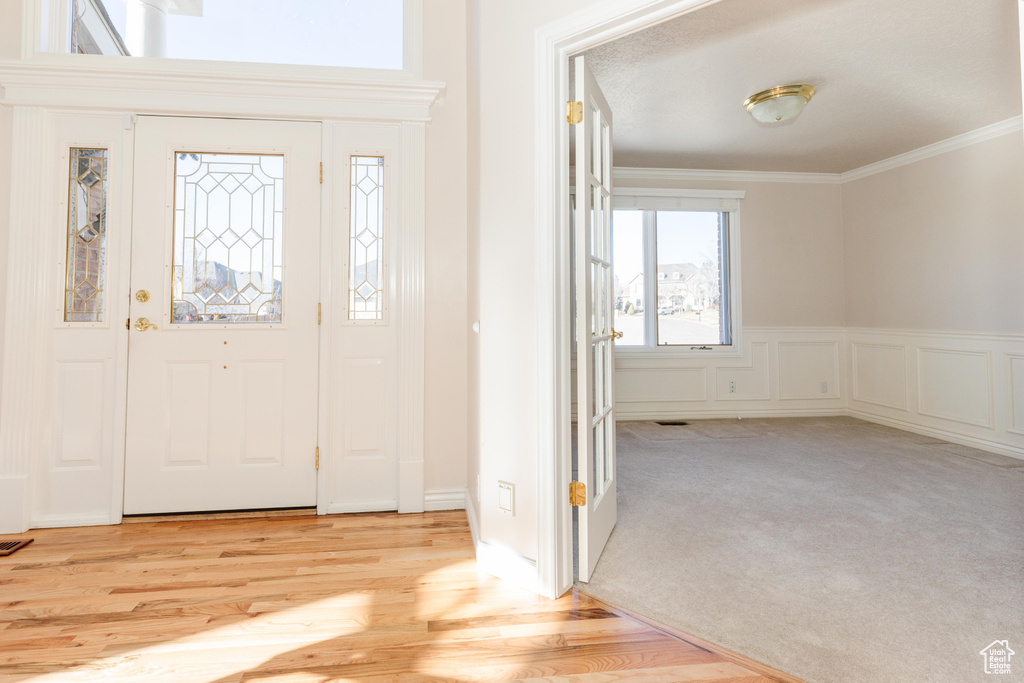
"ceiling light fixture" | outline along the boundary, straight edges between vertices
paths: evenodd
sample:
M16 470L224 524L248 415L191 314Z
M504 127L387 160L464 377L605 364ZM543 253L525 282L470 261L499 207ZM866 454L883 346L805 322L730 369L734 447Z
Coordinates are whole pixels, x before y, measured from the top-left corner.
M758 121L764 123L774 123L792 119L798 116L816 92L815 86L806 84L793 84L773 87L750 96L743 103L744 108Z

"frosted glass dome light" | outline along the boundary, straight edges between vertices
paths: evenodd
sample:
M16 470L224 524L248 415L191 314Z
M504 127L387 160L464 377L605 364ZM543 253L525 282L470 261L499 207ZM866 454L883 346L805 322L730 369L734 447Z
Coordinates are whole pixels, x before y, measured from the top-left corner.
M774 123L789 120L798 116L817 91L814 86L806 84L794 84L774 87L757 93L747 98L742 105L757 121L764 123Z

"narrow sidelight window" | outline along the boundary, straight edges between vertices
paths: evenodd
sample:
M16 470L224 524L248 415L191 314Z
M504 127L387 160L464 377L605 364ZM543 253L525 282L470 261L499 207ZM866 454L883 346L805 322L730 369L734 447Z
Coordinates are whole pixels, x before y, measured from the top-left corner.
M385 173L384 156L351 156L351 189L349 257L349 286L348 319L354 321L383 321L385 317L385 272L384 251L385 208L384 193Z
M103 322L103 291L106 253L105 249L108 178L107 173L108 149L71 148L67 229L67 247L64 322Z

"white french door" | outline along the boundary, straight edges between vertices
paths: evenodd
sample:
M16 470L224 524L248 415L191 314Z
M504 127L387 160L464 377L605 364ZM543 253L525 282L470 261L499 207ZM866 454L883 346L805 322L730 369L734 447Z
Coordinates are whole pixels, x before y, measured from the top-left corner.
M135 142L128 389L124 512L128 514L306 506L316 504L316 479L321 129L316 123L141 116L138 120Z
M579 581L588 582L617 520L614 401L613 396L615 332L613 328L614 284L611 259L612 233L612 113L584 57L578 56L575 63L575 95L583 105L582 121L576 125L576 201L575 244L577 359L578 478L585 485L586 503L579 508L578 533Z

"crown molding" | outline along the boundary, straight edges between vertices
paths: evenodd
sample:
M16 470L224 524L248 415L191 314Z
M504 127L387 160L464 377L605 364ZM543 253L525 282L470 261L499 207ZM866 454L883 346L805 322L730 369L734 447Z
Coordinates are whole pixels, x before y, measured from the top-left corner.
M626 180L657 181L709 181L799 183L838 184L842 182L840 173L814 173L722 170L616 167L613 172L615 182Z
M1024 129L1024 117L1018 116L959 135L877 162L840 174L840 182L845 183L896 168L1010 133Z
M842 184L893 169L1024 129L1024 116L1012 118L849 171L841 173L812 173L757 171L619 167L614 168L614 182L633 180L649 182L664 181L688 182L693 181L798 183L807 184Z
M151 68L147 63L128 68L112 68L93 59L91 63L69 64L64 60L51 63L0 60L0 104L11 106L35 106L53 109L120 111L135 113L159 112L163 114L240 116L288 119L341 119L375 121L430 121L430 109L445 93L445 83L403 79L340 79L336 70L313 70L269 69L263 74L229 68L207 70Z

